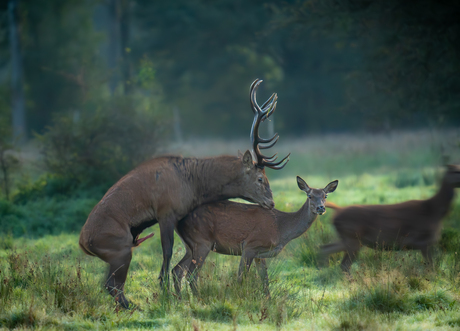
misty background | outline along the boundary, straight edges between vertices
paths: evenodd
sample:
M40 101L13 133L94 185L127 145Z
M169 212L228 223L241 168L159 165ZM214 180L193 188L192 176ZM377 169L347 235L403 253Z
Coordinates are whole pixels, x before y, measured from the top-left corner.
M270 176L288 175L288 168L320 172L328 168L332 176L344 171L362 171L358 163L351 169L331 160L331 167L318 165L315 159L333 160L334 153L356 150L381 168L388 159L400 159L396 165L408 167L437 165L450 161L449 154L458 149L460 117L460 3L453 1L310 0L306 1L181 0L169 1L123 0L8 0L0 3L0 185L2 198L14 202L49 188L51 193L73 194L76 188L101 188L97 196L143 160L162 153L179 153L189 157L233 153L250 148L249 136L253 115L249 101L249 87L256 78L264 79L256 95L260 105L274 92L278 93L278 105L273 117L261 125L261 136L266 137L276 131L282 137L273 150L283 156L294 150L289 167ZM428 161L403 164L405 149L435 155ZM399 152L388 146L412 136ZM391 134L422 130L421 136ZM384 153L377 146L385 147L391 155L382 159ZM382 141L377 144L369 135L380 135ZM352 152L347 158L359 160ZM432 132L445 133L441 138Z
M213 1L191 0L160 1L128 0L82 1L78 0L11 0L2 2L0 16L0 110L2 126L10 126L15 135L30 139L35 133L43 134L65 115L75 121L108 108L119 108L118 113L152 112L164 138L174 139L174 124L180 125L180 138L201 137L244 137L248 135L252 116L248 98L249 86L256 77L264 80L257 96L260 104L274 92L280 96L274 120L275 128L282 136L299 136L316 133L368 131L372 132L403 128L458 126L460 122L460 4L455 1L331 1L253 1L227 0Z

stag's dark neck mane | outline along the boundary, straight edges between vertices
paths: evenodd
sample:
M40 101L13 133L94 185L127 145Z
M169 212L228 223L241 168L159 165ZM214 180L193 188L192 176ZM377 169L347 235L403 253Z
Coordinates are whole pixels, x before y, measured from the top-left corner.
M224 188L227 184L238 181L238 177L242 171L242 163L240 159L235 156L225 155L221 156L206 158L184 158L175 162L174 165L182 177L190 186L193 190L195 194L196 203L199 204L230 198L234 196L227 196L224 191Z

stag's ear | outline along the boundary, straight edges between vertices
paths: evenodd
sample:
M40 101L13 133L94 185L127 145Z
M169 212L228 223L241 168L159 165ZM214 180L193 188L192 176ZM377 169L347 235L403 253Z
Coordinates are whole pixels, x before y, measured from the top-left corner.
M243 158L243 154L239 149L238 151L238 155L237 153L238 158L242 159Z
M250 151L248 149L244 154L242 160L244 166L249 169L252 169L254 166L252 155Z
M299 176L297 176L297 181L299 189L300 189L308 194L311 190L311 189L305 181Z
M335 180L331 182L323 189L326 194L331 193L335 191L338 185L338 180Z

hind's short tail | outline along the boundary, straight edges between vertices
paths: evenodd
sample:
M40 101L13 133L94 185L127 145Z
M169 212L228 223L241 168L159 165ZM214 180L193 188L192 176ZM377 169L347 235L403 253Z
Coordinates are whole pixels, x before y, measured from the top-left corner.
M331 202L327 201L326 202L325 206L328 208L330 208L336 210L340 209L342 208L337 205Z

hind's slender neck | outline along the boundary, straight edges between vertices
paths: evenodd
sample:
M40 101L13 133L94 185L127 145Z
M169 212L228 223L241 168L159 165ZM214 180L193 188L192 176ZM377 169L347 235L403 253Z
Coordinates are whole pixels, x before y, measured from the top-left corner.
M277 217L278 227L281 233L281 241L285 244L294 239L298 237L308 230L315 220L317 216L311 210L310 203L310 199L307 199L303 206L299 210L295 212L289 213L284 213Z

